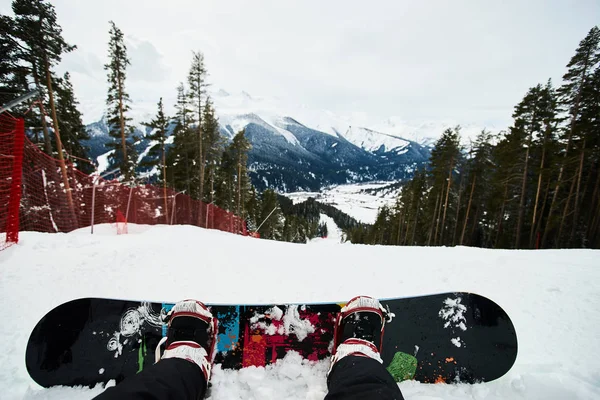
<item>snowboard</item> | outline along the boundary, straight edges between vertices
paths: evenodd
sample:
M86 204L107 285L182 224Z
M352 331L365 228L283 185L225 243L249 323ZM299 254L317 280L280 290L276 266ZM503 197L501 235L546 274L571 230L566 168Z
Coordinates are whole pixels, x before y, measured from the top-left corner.
M412 379L426 383L465 383L486 382L499 378L511 368L517 356L517 339L515 329L507 313L492 300L476 294L459 292L380 300L384 307L394 314L392 321L386 324L381 355L385 366L397 381ZM62 304L48 312L33 329L26 348L26 367L33 380L43 387L62 385L72 386L81 385L91 386L111 380L118 382L151 366L155 361L155 348L167 331L160 317L174 305L169 303L96 298L82 298ZM275 363L291 351L299 353L304 359L316 361L330 357L336 315L345 303L254 305L208 305L219 321L216 361L224 369L239 369L250 366L262 367Z

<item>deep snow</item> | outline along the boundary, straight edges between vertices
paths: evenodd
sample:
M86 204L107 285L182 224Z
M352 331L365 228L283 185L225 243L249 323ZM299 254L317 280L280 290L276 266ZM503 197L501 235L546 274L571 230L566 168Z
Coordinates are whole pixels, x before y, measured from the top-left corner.
M515 366L507 375L491 383L472 385L432 385L406 382L399 384L407 400L506 399L600 399L600 312L600 252L590 250L504 251L461 247L451 248L391 247L339 244L334 240L319 240L306 245L282 243L245 237L188 226L129 226L129 235L116 236L114 226L98 226L93 237L86 228L69 234L22 233L20 243L0 253L0 307L3 311L2 350L0 354L0 397L4 399L89 399L103 389L71 388L40 389L28 376L24 363L25 346L32 328L49 309L72 298L97 296L172 301L190 297L216 303L253 303L329 301L344 301L357 294L390 297L449 291L472 291L490 297L507 310L515 325L519 341L519 353ZM215 370L210 399L321 399L326 392L325 373L329 363L308 364L292 354L274 367L229 371Z

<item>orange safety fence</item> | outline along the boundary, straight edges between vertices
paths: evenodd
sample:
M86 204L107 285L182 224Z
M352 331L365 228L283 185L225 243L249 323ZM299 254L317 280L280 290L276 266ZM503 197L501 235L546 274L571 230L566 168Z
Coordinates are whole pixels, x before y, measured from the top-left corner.
M248 235L244 220L211 204L195 200L186 194L177 192L172 189L149 185L129 185L121 182L105 180L95 175L88 175L78 170L67 160L66 167L68 190L59 161L47 155L25 137L23 121L4 113L0 117L0 250L18 242L18 231L59 232L69 232L76 229L103 223L125 223L124 234L127 222L139 224L184 224Z

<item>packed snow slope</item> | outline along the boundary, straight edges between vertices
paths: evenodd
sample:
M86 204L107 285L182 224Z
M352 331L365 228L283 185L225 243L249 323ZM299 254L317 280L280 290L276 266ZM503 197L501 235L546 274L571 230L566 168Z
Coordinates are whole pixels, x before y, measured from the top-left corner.
M406 400L509 399L600 399L600 312L600 252L589 250L533 251L503 251L461 247L448 248L392 247L339 244L339 238L302 244L291 244L251 238L186 226L129 226L130 234L117 236L112 226L98 226L93 237L86 229L67 234L22 233L20 243L0 253L0 308L3 312L3 328L0 332L0 398L5 399L90 399L104 388L39 388L28 376L24 362L26 343L32 328L47 311L59 304L75 298L95 296L173 301L190 297L217 303L266 303L328 301L344 301L357 294L368 294L379 297L408 296L447 291L471 291L485 295L500 304L512 318L518 334L519 354L515 365L507 375L491 383L471 385L430 385L413 382L400 383ZM325 396L327 360L312 365L292 354L273 367L226 371L215 368L210 399L321 399Z

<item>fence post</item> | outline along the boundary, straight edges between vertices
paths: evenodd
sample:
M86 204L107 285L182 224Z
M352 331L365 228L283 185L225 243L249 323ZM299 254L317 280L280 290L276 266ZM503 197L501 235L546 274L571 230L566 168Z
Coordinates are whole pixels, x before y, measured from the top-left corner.
M128 221L129 223L129 210L132 197L133 191L135 186L133 184L130 189L127 206L125 218L127 223Z
M19 227L20 223L19 216L20 203L22 191L21 185L22 179L22 170L24 139L24 121L21 117L15 120L15 131L12 154L13 156L13 167L11 177L11 187L9 197L6 242L18 243L19 233Z
M91 220L91 234L95 233L94 232L94 228L95 208L95 197L96 191L97 179L99 179L99 174L97 170L96 173L93 177L92 181L93 181L92 199Z

